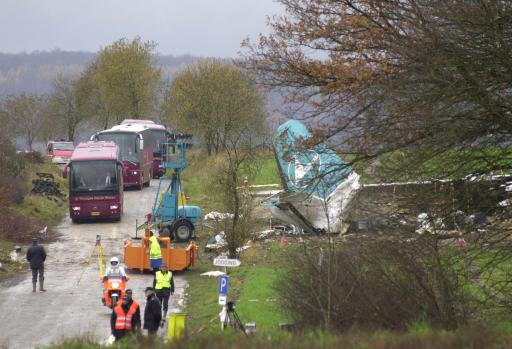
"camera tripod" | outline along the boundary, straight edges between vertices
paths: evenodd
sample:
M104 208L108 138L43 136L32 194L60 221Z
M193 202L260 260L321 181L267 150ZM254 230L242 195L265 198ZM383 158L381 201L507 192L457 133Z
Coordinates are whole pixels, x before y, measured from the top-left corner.
M85 265L79 278L77 282L77 286L78 286L86 270L90 263L92 257L95 252L96 252L97 259L98 265L100 271L100 275L103 275L103 267L105 264L105 257L101 243L101 236L97 234L95 244L89 254L87 258L84 262Z
M225 328L229 325L235 329L240 329L247 337L247 334L245 330L245 328L240 319L240 318L235 310L235 305L233 301L228 301L226 305L226 315L224 319L223 326L223 328Z

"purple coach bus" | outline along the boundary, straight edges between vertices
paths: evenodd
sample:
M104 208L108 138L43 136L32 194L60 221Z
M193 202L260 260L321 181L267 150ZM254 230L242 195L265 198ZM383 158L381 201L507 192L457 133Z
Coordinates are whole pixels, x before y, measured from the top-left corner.
M64 177L69 177L69 214L73 222L94 218L109 218L120 221L123 211L123 169L119 149L114 142L91 142L81 143L75 148L68 165L64 168Z
M153 172L153 178L157 178L161 177L164 173L164 169L160 167L162 160L162 149L161 144L166 143L169 136L170 136L170 132L165 126L158 124L153 121L149 120L135 119L126 119L120 124L143 124L147 127L149 131L149 135L147 138L147 142L152 146L153 150L153 162L152 166Z

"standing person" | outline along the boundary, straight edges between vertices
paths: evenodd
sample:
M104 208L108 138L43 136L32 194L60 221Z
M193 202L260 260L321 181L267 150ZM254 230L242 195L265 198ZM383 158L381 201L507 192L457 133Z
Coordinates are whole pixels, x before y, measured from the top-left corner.
M47 256L45 250L42 246L38 245L38 240L34 237L32 240L32 245L27 251L26 259L29 261L32 272L32 280L33 288L32 292L36 292L36 286L38 277L39 275L39 283L41 292L47 292L44 288L44 263Z
M157 238L152 232L151 235L149 239L150 247L149 256L150 254L150 266L155 273L158 270L162 263L162 259L161 248Z
M129 307L130 305L131 307L132 303L137 307L137 311L140 314L140 306L139 305L137 301L133 298L133 294L132 289L127 289L125 295L129 298L128 303ZM141 324L140 323L140 315L139 316L139 322L137 327L140 328Z
M163 320L162 325L165 321L168 308L168 302L170 295L174 295L174 287L173 274L168 269L167 264L162 264L159 271L156 272L154 277L153 286L156 292L158 298L162 304L163 310Z
M147 329L149 335L154 335L157 331L162 319L161 310L161 306L160 302L154 292L154 289L151 287L146 287L145 292L147 299L144 314L144 329Z
M141 322L140 309L137 303L132 301L130 295L125 295L122 300L122 303L118 303L118 304L114 309L111 316L111 330L117 342L129 333L133 333L140 328Z

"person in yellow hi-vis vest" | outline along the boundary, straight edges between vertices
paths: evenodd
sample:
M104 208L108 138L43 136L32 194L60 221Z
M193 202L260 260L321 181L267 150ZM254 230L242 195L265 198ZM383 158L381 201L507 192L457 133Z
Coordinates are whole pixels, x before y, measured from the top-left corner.
M162 327L165 321L168 308L168 302L170 295L174 295L174 287L173 274L168 269L167 264L162 264L159 271L156 272L154 277L153 286L156 292L156 294L162 305L163 310L162 323L161 325Z
M150 246L149 250L150 266L154 273L155 272L156 272L162 264L162 257L161 248L157 238L154 234L151 234L150 239L149 237Z

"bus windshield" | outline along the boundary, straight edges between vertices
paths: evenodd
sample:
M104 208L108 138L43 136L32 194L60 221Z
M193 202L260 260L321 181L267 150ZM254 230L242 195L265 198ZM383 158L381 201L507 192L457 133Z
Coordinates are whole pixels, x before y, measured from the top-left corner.
M117 173L117 165L115 161L78 161L72 163L71 167L70 184L70 188L72 192L118 192L119 184L119 179Z
M151 130L151 132L153 140L153 145L152 143L153 149L153 153L156 154L160 154L162 150L160 145L166 143L167 139L167 131L163 130Z
M139 152L137 147L136 136L134 133L101 133L97 135L99 141L112 141L119 147L122 161L128 161L136 163L139 163Z

